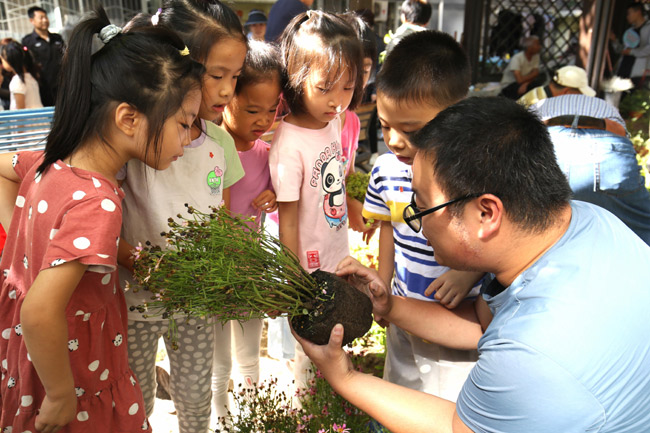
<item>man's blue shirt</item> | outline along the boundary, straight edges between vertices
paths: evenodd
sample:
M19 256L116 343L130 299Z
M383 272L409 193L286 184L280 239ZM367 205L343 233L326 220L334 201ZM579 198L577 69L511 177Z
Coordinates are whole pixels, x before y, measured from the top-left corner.
M483 294L494 316L478 346L480 357L458 397L457 411L464 423L475 432L618 432L650 432L650 259L650 248L613 215L599 207L581 202L572 202L572 215L569 228L559 241L501 293Z

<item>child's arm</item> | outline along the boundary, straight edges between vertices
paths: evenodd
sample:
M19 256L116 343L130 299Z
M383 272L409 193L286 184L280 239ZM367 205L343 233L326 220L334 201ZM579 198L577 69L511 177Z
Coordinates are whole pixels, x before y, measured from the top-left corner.
M394 256L395 252L393 234L393 228L390 221L381 221L380 226L379 245L378 268L378 274L387 287L390 288L394 272ZM375 315L375 321L382 326L386 326L389 323L382 317Z
M456 308L476 284L483 276L484 272L475 272L459 271L451 269L434 280L425 291L425 296L429 296L435 291L436 293L434 297L449 309Z
M353 198L349 195L347 195L347 203L348 211L349 225L351 229L357 232L363 232L367 231L371 228L366 225L362 215L363 204L359 201Z
M129 243L122 238L120 238L118 249L118 254L117 259L118 263L133 273L133 265L134 263L133 252L135 248Z
M36 431L56 431L74 419L77 407L77 400L68 349L68 325L66 315L66 308L69 300L86 270L87 266L75 261L71 261L58 266L43 270L39 273L24 299L20 314L24 341L34 367L45 389L46 395L36 419Z
M298 201L291 202L279 202L279 239L283 245L299 257L299 241L298 208Z
M262 192L254 199L252 203L254 207L263 211L267 213L271 213L278 209L278 205L275 194L272 190L268 189Z
M0 154L0 223L8 233L10 227L11 219L17 196L20 183L20 179L16 173L12 165L12 159L15 154L13 153L7 153L3 154Z
M224 188L222 196L223 203L224 207L228 210L230 210L230 187L226 187L228 188Z
M16 109L23 109L26 107L25 98L25 94L18 93L14 93L14 97L16 105Z
M395 251L394 247L393 228L390 221L381 221L380 226L379 251L378 262L378 272L383 282L390 288L394 272L394 255Z

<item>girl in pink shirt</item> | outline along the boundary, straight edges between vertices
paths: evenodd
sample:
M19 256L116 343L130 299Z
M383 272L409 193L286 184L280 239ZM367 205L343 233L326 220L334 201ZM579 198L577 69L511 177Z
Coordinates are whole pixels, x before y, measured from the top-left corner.
M224 111L223 126L232 136L245 172L244 177L231 187L230 211L234 214L238 214L245 218L254 218L251 229L261 230L262 212L271 213L277 209L276 197L272 186L268 163L269 155L269 144L259 138L273 126L280 98L282 69L278 50L272 45L258 41L249 41L249 48L242 72L235 88L235 95ZM262 320L252 320L247 322L235 323L230 322L221 327L215 324L215 346L213 362L213 405L218 418L227 417L228 397L227 391L231 372L231 337L234 342L237 362L244 387L252 389L255 383L259 383L259 360Z
M322 11L309 11L294 18L280 38L284 70L284 94L291 111L281 122L274 135L269 158L272 180L279 204L279 230L281 243L296 254L304 268L310 272L317 269L333 272L339 262L349 254L347 229L348 219L345 184L345 162L341 146L341 125L340 114L349 107L354 108L362 96L362 67L363 57L361 44L354 29L339 17ZM310 363L298 346L294 374L298 386L304 387Z

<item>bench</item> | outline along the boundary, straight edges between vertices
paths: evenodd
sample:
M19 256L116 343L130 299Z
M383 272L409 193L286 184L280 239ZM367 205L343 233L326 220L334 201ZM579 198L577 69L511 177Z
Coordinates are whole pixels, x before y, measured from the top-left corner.
M51 127L54 111L54 107L45 107L36 109L27 109L4 111L0 112L0 153L11 152L21 150L35 150L44 148L46 139Z

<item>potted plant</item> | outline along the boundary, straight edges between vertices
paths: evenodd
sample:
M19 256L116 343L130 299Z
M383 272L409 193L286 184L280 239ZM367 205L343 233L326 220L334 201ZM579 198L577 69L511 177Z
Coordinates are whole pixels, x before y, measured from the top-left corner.
M261 230L252 229L250 221L231 216L224 208L212 208L209 214L203 213L186 204L188 216L177 215L177 219L169 218L169 231L160 234L165 239L166 249L148 243L135 249L134 279L139 283L130 290L146 290L151 292L151 300L137 309L148 315L161 315L170 320L170 332L174 335L176 316L214 317L223 323L232 320L247 320L264 317L268 314L287 315L298 334L317 344L327 344L333 325L341 322L345 328L344 344L364 335L372 324L372 306L368 297L335 275L318 270L311 274L303 269L297 257L274 237Z

